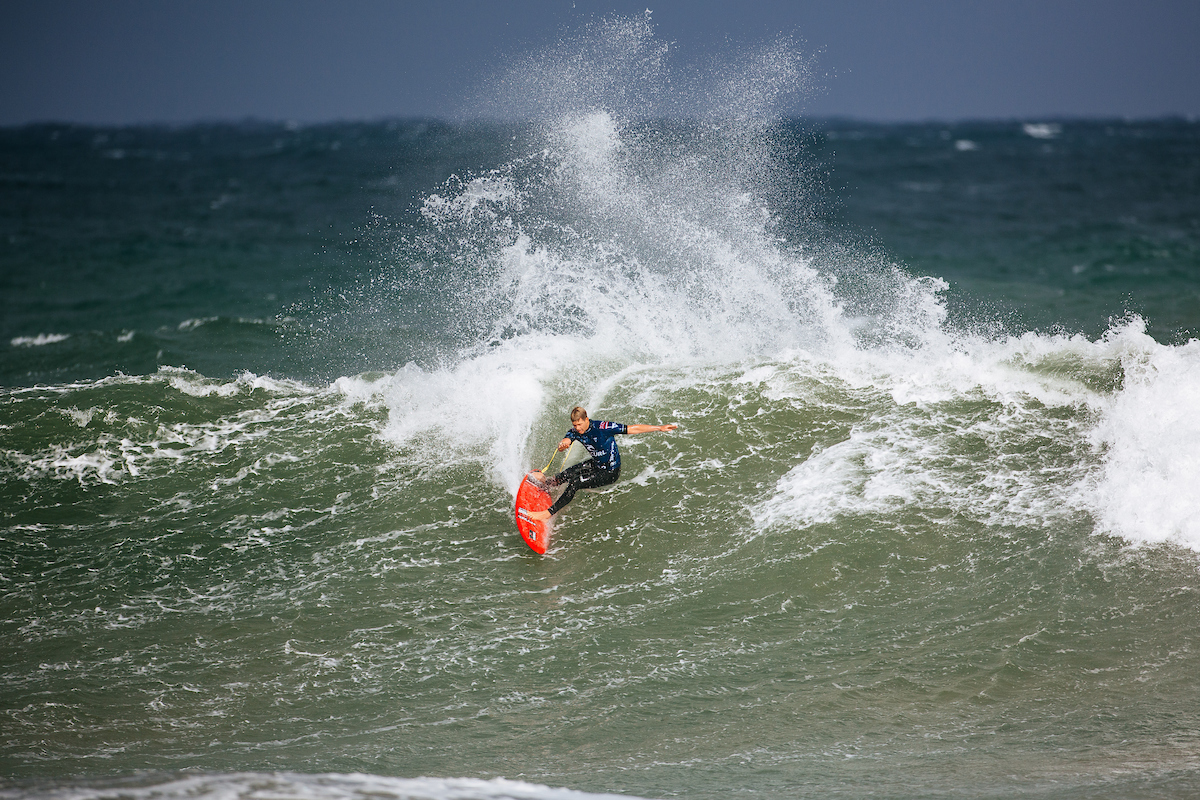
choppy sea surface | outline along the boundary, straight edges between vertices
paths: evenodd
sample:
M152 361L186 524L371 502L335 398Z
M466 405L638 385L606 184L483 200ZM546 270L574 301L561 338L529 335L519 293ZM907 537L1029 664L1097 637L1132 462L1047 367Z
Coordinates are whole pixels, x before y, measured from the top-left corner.
M0 131L0 799L459 798L1196 797L1200 784L1200 123L1183 120L1031 120L893 125L773 117L771 99L804 77L808 62L773 44L746 68L709 71L686 116L653 91L666 50L646 24L631 20L593 29L586 44L533 55L504 72L522 121L97 128L45 123ZM522 474L547 460L578 403L598 419L681 425L677 432L624 438L622 481L576 499L557 520L550 552L539 558L516 535L511 503Z

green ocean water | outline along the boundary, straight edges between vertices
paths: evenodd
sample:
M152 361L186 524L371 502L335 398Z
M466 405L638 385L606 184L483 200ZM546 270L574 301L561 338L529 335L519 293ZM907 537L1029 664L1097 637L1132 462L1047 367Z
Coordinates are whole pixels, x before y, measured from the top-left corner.
M1200 703L1195 611L1200 589L1200 344L1200 125L1185 120L1072 120L903 125L707 116L667 123L615 101L560 106L527 123L380 122L301 126L261 123L115 128L44 125L0 130L0 729L0 793L5 797L579 798L595 792L640 797L1192 797L1200 788ZM681 425L677 432L623 438L621 482L567 506L544 558L525 548L512 525L512 497L524 471L544 464L578 403L596 419Z

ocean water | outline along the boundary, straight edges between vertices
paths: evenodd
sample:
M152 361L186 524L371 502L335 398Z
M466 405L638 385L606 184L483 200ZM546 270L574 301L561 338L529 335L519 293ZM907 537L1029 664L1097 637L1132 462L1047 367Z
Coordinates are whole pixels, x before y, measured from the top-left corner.
M744 64L700 70L686 92L666 91L669 50L644 21L615 21L499 70L491 98L520 112L511 121L97 128L50 124L0 130L0 790L3 800L454 798L1196 797L1200 781L1200 123L1183 120L1030 120L892 125L777 117L777 98L806 82L810 64L781 41L747 54ZM599 419L681 425L677 432L624 438L621 482L578 497L557 520L551 550L539 558L518 539L511 512L520 476L547 460L578 403Z

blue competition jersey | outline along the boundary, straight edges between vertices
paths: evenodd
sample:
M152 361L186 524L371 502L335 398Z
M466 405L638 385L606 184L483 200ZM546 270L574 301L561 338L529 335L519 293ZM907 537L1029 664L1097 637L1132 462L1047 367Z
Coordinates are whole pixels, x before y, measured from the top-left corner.
M573 428L569 429L565 438L580 442L587 450L600 467L607 470L615 471L620 468L620 455L616 444L615 435L628 433L626 424L614 422L591 420L588 430L582 434L577 433Z

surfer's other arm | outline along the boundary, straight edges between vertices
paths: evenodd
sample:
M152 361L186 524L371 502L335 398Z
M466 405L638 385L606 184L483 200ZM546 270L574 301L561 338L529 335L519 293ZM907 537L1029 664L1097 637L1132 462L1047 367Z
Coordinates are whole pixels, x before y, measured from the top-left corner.
M636 424L627 426L625 433L627 435L633 435L650 432L665 432L677 429L679 425L672 423L673 424L659 425ZM560 452L567 450L571 445L573 441L571 438L563 438L556 448ZM584 416L583 421L585 425L581 426L586 430L586 425L589 420Z
M631 435L649 432L664 432L674 430L678 428L677 424L672 423L664 425L644 425L640 424L627 426L626 434Z

